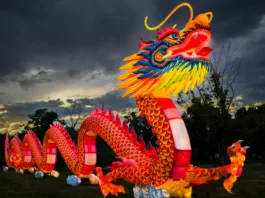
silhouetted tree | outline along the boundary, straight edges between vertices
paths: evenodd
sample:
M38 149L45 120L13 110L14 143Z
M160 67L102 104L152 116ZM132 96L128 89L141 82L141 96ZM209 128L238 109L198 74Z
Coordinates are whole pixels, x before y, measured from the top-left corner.
M265 139L265 132L264 134L265 128L265 104L260 104L262 105L253 105L247 108L243 107L239 109L238 110L235 115L235 127L237 130L237 134L242 137L245 141L245 145L250 145L251 147L250 152L256 155L261 156L264 161L265 161L265 149L264 145Z
M36 134L38 138L42 141L45 133L50 127L51 123L52 125L54 121L58 121L62 124L65 125L65 123L64 121L59 119L59 117L57 113L52 111L48 111L47 109L37 109L34 114L29 114L28 117L32 120L28 121L28 125L25 126L25 129L29 129L31 128ZM30 127L28 126L33 125L33 127Z
M79 121L80 121L82 112L84 108L83 104L82 104L77 100L68 99L67 101L70 105L69 107L65 107L65 109L69 117L69 121L66 121L66 124L74 130L76 129L76 126Z
M82 112L84 108L84 106L80 101L76 100L68 99L67 101L70 105L69 107L65 107L65 110L69 117L69 121L65 121L67 126L66 127L67 130L70 135L75 142L77 141L77 137L78 129L77 131L76 127L78 123L82 117Z

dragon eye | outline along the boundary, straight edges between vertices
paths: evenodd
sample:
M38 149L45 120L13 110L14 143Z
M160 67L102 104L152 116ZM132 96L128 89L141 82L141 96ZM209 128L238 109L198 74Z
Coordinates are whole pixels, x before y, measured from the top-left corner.
M178 40L179 39L179 35L175 33L174 33L172 34L171 34L168 36L167 37L174 40Z

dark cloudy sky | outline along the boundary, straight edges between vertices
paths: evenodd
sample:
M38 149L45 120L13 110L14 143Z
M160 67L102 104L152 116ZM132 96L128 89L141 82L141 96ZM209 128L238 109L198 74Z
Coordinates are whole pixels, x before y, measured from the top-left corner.
M115 90L116 82L115 78L118 73L123 57L135 52L140 38L151 39L156 33L147 31L143 24L144 17L148 14L150 25L155 25L163 19L175 6L184 1L172 0L55 0L0 0L0 22L1 26L0 37L0 103L6 113L7 119L16 120L27 120L27 115L38 108L47 108L57 111L62 102L67 99L80 99L87 105L103 104L117 110L127 107L134 107L133 101L118 98L120 93ZM231 39L238 44L238 57L242 59L243 68L238 81L238 94L242 95L245 103L264 102L265 94L265 5L263 0L190 0L189 3L193 6L195 14L212 11L214 15L212 26L214 34L214 42L219 44ZM169 20L168 24L178 23L181 28L187 21L189 16L187 8L182 8Z

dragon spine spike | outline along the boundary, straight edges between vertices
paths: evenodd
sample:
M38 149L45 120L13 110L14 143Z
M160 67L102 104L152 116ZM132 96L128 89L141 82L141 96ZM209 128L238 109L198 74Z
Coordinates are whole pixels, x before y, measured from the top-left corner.
M110 120L114 120L114 116L112 110L110 108L109 113Z
M102 107L102 113L106 113L106 111L104 107L104 104Z
M131 130L131 136L130 134L131 140L132 142L136 144L137 142L137 135L133 127Z
M96 106L95 109L96 113L100 113L100 108Z
M127 131L125 132L129 132L129 128L127 122L125 121L123 121L123 128Z
M146 145L143 139L142 134L139 138L138 142L141 150L142 152L147 153Z
M117 113L115 121L116 125L120 127L121 125L121 121L119 116L118 115Z
M150 141L148 144L148 151L151 155L152 154L154 153L156 158L157 156L157 152L155 148L151 143Z

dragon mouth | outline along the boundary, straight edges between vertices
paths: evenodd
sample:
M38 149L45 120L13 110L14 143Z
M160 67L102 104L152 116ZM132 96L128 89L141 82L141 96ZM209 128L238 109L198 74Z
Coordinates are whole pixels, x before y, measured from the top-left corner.
M165 57L171 59L180 56L187 59L201 59L206 61L210 61L208 56L211 52L213 49L209 47L212 35L211 32L205 29L198 29L196 30L191 32L186 36L184 41L180 44L175 46L170 47L167 49Z

